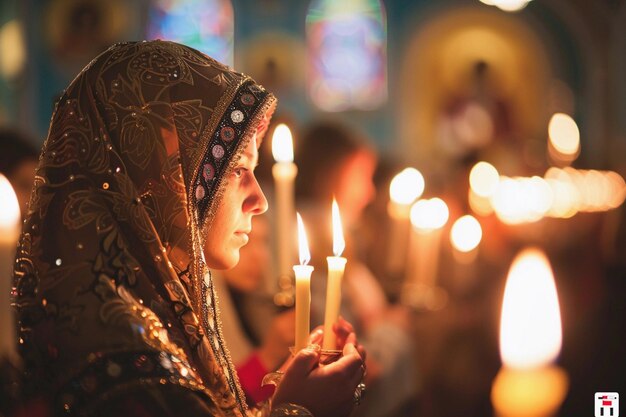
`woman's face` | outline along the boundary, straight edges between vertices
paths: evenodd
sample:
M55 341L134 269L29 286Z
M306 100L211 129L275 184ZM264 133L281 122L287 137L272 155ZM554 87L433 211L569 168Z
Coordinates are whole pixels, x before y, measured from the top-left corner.
M241 249L241 261L233 268L224 272L224 276L229 286L235 288L241 292L248 293L256 290L263 279L269 268L271 256L270 247L270 225L266 216L258 216L253 219L253 229L249 236L250 238L249 243Z
M204 252L207 265L214 269L230 269L238 263L240 255L239 251L248 241L248 236L252 227L252 217L265 212L268 207L267 201L256 179L254 172L258 159L256 134L245 148L237 165L228 178L225 178L226 184L224 188L224 193L214 219L208 231Z

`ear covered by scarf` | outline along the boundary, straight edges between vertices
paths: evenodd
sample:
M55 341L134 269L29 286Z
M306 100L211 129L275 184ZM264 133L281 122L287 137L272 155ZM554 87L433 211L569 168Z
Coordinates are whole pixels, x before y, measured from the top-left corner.
M247 77L190 48L170 42L152 41L116 44L92 61L70 84L56 108L40 159L28 212L20 240L14 275L14 296L27 395L47 397L60 410L89 410L121 386L176 384L202 393L217 415L241 416L248 412L227 349L222 341L219 314L210 276L201 252L225 186L225 179L256 131L260 142L276 104L274 96Z

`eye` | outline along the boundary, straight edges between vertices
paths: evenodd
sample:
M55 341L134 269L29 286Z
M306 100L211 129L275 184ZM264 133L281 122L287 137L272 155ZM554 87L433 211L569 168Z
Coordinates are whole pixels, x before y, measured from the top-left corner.
M233 173L236 178L240 178L243 176L244 172L247 169L240 167L233 169Z

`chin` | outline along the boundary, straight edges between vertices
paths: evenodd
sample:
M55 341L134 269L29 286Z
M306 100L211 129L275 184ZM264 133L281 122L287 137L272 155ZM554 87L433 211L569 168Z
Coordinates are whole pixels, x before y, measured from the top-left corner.
M206 258L207 265L210 269L219 270L226 270L231 269L237 265L240 258L239 252L238 250L233 253L223 254L222 256L210 258Z

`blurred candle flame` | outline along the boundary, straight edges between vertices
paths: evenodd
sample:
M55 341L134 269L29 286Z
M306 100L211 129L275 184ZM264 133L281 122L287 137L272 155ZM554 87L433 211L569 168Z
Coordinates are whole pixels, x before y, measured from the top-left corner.
M336 199L333 199L332 210L333 239L333 252L336 257L341 256L345 248L345 242L340 214L338 206Z
M15 192L8 179L4 175L0 174L0 195L2 199L2 203L0 206L0 229L5 230L18 227L20 219L20 207Z
M410 216L411 224L416 228L423 231L426 231L438 229L445 225L449 216L449 211L447 206L443 200L436 198L419 200L411 207Z
M462 252L469 252L478 246L482 238L482 229L477 219L470 215L464 215L455 221L451 229L451 242L454 248Z
M550 144L554 149L562 158L573 159L577 156L580 150L580 133L577 125L573 118L566 114L562 113L555 113L551 118L549 123L548 130Z
M481 161L474 165L470 172L469 179L471 190L480 197L488 197L494 194L497 188L499 181L499 173L495 167L487 162Z
M279 124L274 131L272 139L272 153L276 162L293 162L294 159L293 142L291 133L288 127L284 124Z
M311 257L308 244L307 236L303 221L299 213L297 213L298 236L299 254L299 260L301 265L306 265L310 262Z
M527 248L517 255L512 264L507 279L503 300L500 327L500 351L503 363L507 366L520 369L527 369L541 367L554 361L560 352L562 340L561 320L558 297L553 275L550 264L545 254L537 248Z
M410 204L422 195L425 185L424 179L421 173L417 169L409 167L397 174L391 181L389 191L391 200L395 203L405 205Z

